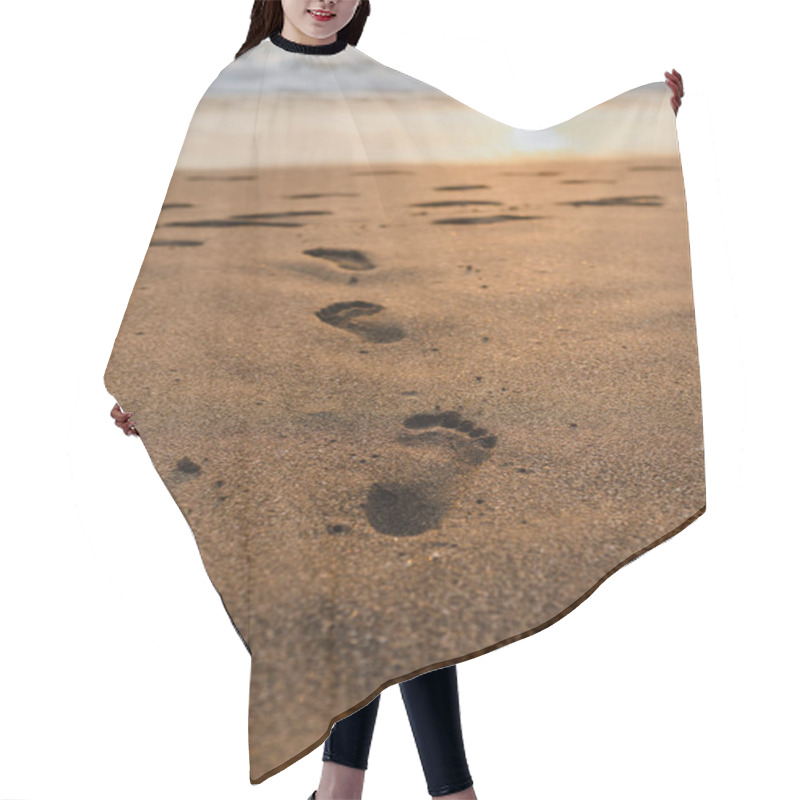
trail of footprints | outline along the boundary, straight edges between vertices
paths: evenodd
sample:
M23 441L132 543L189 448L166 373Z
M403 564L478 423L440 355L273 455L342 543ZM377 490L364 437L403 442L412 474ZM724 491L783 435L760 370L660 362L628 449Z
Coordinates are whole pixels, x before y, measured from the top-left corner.
M416 536L439 526L449 507L453 480L485 462L497 444L497 436L454 410L414 414L405 418L395 441L405 448L436 447L451 460L452 470L447 478L424 480L416 474L373 482L362 507L372 528L379 533L395 536ZM386 344L398 341L407 335L401 326L385 322L380 318L384 307L375 303L356 300L336 302L314 312L319 320L374 344ZM225 220L206 220L165 223L175 227L231 227L249 225L296 227L303 224L290 218L332 213L328 211L291 211L282 213L234 215ZM367 255L356 249L318 247L302 251L307 255L329 261L342 270L357 272L377 269ZM660 196L618 196L565 203L574 207L585 205L662 205ZM496 223L511 220L541 218L528 215L497 214L488 216L454 217L433 220L431 224L475 225ZM492 201L451 200L413 204L422 208L434 208L502 204ZM184 458L175 470L185 478L193 477L201 468ZM174 239L150 242L155 246L199 246L203 241ZM435 187L440 191L460 191L490 188L482 184ZM192 204L165 204L163 208L187 208ZM510 173L550 176L558 172ZM293 195L305 199L326 196L322 194ZM328 529L350 529L348 525L334 525ZM581 183L590 182L574 180L561 182ZM254 176L244 176L237 179L250 180ZM638 167L638 169L656 169L660 167ZM202 180L203 176L190 179Z
M434 447L451 460L449 474L432 475L426 480L414 469L401 478L388 478L372 483L362 507L368 521L375 532L393 536L416 536L439 527L448 510L459 480L488 459L497 443L497 436L454 410L431 413L417 413L402 420L403 429L397 436L397 443L408 448ZM401 326L383 322L381 314L385 307L371 302L354 300L333 303L315 312L322 322L355 335L366 341L377 344L396 342L406 335ZM304 254L332 262L340 269L353 272L374 270L377 266L360 250L319 247L305 250ZM489 224L518 219L540 219L530 215L496 214L487 216L450 217L433 220L432 224L468 225ZM586 205L660 205L662 198L655 196L619 196L570 203L575 208ZM412 204L421 208L440 208L481 205L502 205L493 201L448 200ZM483 184L436 187L442 191L460 191L490 188ZM349 530L349 526L333 525L328 530Z
M354 334L371 343L382 344L398 341L406 336L402 327L396 324L386 323L378 316L385 308L378 304L357 300L333 303L315 312L317 317L323 322ZM320 247L304 250L305 254L333 261L340 269L360 271L377 268L365 254L357 250Z
M418 472L413 471L404 478L383 480L372 484L362 507L370 525L377 532L393 536L416 536L439 526L450 504L450 495L457 479L484 462L491 454L497 442L497 436L454 410L414 414L404 419L396 441L405 448L436 447L451 463L450 475L439 474L424 481ZM381 321L382 305L365 301L356 300L333 303L315 312L318 320L356 335L366 341L379 344L394 342L405 337L402 327ZM362 251L331 248L314 248L302 252L333 262L339 269L360 271L377 268Z

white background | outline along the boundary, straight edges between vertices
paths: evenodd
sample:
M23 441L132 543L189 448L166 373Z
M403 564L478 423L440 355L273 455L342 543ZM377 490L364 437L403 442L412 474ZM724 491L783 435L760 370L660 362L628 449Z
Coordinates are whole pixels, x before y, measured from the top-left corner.
M704 410L708 512L673 539L611 576L585 603L540 633L458 666L463 731L478 798L681 800L798 797L797 740L797 482L797 245L796 66L789 59L795 36L788 2L555 2L376 0L359 48L375 59L432 84L504 123L535 129L556 125L631 88L661 79L673 66L684 75L686 93L677 121L688 206ZM250 786L247 741L249 660L203 567L194 538L140 443L114 426L102 377L194 109L213 78L231 61L247 33L251 0L139 0L135 3L43 1L2 7L3 142L2 329L3 530L0 540L0 800L305 799L318 784L322 747L259 786ZM423 775L397 685L383 692L363 798L427 798Z

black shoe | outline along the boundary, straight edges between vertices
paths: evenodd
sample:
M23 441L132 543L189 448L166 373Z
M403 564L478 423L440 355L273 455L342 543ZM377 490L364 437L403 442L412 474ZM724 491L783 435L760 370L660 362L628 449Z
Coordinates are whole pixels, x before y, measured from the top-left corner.
M314 791L310 797L309 796L308 800L315 800L317 790L314 790Z

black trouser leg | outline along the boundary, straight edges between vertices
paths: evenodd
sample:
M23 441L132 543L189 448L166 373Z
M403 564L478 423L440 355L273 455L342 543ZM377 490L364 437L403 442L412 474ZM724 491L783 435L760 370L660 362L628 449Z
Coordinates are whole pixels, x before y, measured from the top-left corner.
M466 758L460 721L456 665L431 671L399 684L426 779L429 794L435 797L463 790L473 785ZM380 694L368 705L351 715L335 723L324 746L323 761L331 761L366 770L380 699Z
M473 785L466 758L461 728L456 666L451 666L435 670L401 683L400 687L426 779L429 794L435 797L463 790Z
M368 704L357 712L334 723L331 733L325 741L322 760L330 761L363 770L367 770L368 758L371 744L381 695L379 694Z

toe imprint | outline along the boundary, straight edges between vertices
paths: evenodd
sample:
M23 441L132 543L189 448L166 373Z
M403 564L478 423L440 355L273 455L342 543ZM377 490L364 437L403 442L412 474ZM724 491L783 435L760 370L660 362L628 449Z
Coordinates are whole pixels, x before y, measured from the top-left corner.
M398 438L401 443L410 446L417 446L433 442L447 444L472 465L482 463L491 453L497 442L497 437L486 429L478 426L472 421L462 418L458 411L446 411L438 413L420 413L407 417L402 424L407 429L422 432L411 435L402 431ZM437 428L444 428L446 431L438 431ZM467 434L462 436L457 434Z
M496 445L497 437L484 428L476 427L474 422L462 418L458 411L447 411L439 413L422 413L413 415L402 421L405 427L411 429L427 429L438 427L454 429L460 432L468 433L469 437L476 440L483 447L489 449Z

